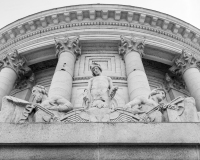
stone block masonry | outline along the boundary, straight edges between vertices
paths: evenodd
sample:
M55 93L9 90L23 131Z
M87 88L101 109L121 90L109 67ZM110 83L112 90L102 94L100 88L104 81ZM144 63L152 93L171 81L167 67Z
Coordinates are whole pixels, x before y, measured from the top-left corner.
M19 125L11 124L1 123L0 138L0 151L1 159L77 159L160 159L199 159L200 124L196 123L154 123L150 124L140 123L82 123L60 124L55 123L51 124L35 123L37 124L17 124Z

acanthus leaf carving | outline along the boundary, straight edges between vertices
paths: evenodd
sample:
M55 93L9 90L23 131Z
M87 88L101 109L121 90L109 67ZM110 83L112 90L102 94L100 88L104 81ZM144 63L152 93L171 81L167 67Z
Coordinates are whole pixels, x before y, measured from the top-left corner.
M32 70L28 67L24 58L24 57L21 56L16 49L10 54L6 54L0 61L0 67L1 69L6 68L10 68L15 71L16 75L17 73L18 80L24 79L24 78L28 79L32 74Z
M74 37L76 38L69 39L69 37L64 37L62 38L55 38L56 54L56 56L59 56L62 52L66 52L66 51L74 53L76 55L80 55L81 53L81 49L79 43L79 37Z
M175 58L174 63L174 64L169 70L174 74L178 76L182 76L185 71L190 68L199 68L199 61L197 57L194 53L190 53L188 52L184 49L183 49L181 54Z
M123 55L132 51L134 51L138 52L141 56L141 57L145 55L144 52L145 41L144 40L140 41L138 41L133 38L127 38L121 35L120 37L121 39L121 45L119 47L119 54L122 54Z

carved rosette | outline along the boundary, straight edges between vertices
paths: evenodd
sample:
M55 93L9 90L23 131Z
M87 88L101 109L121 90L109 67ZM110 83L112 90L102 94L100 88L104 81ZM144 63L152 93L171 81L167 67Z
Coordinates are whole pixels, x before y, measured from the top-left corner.
M78 56L79 55L81 54L81 49L79 43L79 37L76 37L72 39L67 38L69 37L66 37L62 38L55 38L56 54L56 56L60 57L59 56L60 54L64 52L69 52L73 53Z
M30 68L28 67L24 58L20 55L19 54L17 50L15 50L10 54L6 54L0 61L0 69L6 68L10 68L15 71L16 75L17 73L18 80L27 79L31 76L32 76L32 72Z
M136 41L135 39L131 38L130 39L123 36L120 36L121 40L121 43L119 47L119 53L120 55L124 55L132 51L135 51L137 52L142 56L140 57L144 56L144 49L145 43L144 39L143 41Z
M196 55L193 53L189 53L185 51L187 50L182 50L181 56L180 54L176 59L175 58L174 64L169 70L174 74L178 76L182 76L185 71L190 68L198 68L199 70L199 60L198 60Z

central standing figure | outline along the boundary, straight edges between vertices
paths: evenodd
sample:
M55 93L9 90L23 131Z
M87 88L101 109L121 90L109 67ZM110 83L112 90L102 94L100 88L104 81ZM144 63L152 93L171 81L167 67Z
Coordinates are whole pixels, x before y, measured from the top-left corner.
M88 105L86 107L92 108L90 107L105 108L111 108L113 107L111 103L112 98L114 97L116 92L118 88L113 86L112 79L106 76L103 76L102 73L102 69L100 65L96 63L93 62L90 68L94 77L89 80L87 92L88 96L84 98L85 101L89 101Z
M91 122L106 122L110 121L110 113L114 112L115 104L113 103L113 99L115 95L118 88L113 86L112 79L108 77L101 74L102 73L102 69L100 65L96 63L92 63L92 64L90 68L94 77L89 80L88 87L84 92L83 103L83 107L85 108L85 112L83 112L79 115L84 119L88 119Z

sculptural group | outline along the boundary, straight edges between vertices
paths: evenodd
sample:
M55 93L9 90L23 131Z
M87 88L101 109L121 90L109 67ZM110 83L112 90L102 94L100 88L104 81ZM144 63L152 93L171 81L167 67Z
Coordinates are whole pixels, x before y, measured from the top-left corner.
M14 97L8 96L4 97L2 105L2 109L0 112L0 121L3 122L15 123L38 122L43 122L47 123L56 122L68 123L73 122L142 122L146 123L153 122L198 122L199 120L197 111L195 105L195 100L191 97L186 98L178 97L169 103L167 104L162 103L166 97L166 93L164 89L158 88L152 90L148 97L143 96L139 96L135 98L124 106L118 106L115 99L115 95L119 87L113 85L112 78L102 75L102 69L100 65L94 62L89 66L93 76L88 83L88 87L84 89L82 104L79 109L75 109L69 101L65 98L61 96L56 96L48 97L48 94L46 88L40 85L34 86L32 90L32 95L34 98L32 102L28 102Z

